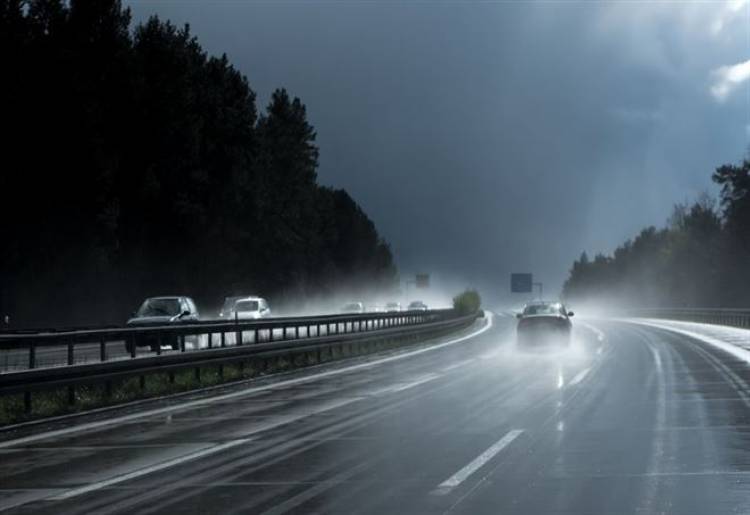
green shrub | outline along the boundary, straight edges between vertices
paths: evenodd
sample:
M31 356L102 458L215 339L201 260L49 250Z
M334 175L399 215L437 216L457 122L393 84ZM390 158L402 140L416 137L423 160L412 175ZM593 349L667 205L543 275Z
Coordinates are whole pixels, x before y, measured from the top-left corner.
M476 290L468 289L467 290L453 298L453 306L456 311L461 314L464 315L475 313L479 310L481 303L481 298L479 294Z

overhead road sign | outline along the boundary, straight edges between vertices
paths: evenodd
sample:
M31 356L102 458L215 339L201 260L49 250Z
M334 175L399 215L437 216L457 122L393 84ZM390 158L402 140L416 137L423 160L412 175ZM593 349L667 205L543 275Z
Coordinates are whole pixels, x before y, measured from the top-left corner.
M530 273L511 273L511 293L528 293L532 292L533 286L533 275Z

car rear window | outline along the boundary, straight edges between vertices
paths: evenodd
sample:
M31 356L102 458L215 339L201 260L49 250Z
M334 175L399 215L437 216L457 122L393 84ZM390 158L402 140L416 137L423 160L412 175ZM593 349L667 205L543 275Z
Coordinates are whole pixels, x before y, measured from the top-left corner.
M150 299L145 301L137 313L137 316L145 317L148 316L174 316L181 313L181 304L179 299Z
M531 305L526 307L524 311L524 315L558 315L562 313L560 305L556 304L540 304L538 305Z

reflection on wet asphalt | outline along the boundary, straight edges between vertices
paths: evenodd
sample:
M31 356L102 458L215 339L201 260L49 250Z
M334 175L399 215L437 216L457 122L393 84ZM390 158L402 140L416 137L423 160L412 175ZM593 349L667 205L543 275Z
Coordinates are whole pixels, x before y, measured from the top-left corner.
M498 316L491 330L460 343L399 360L306 380L276 379L249 393L228 387L215 401L123 420L117 424L0 446L0 507L11 513L446 513L545 513L570 514L633 513L750 514L750 369L746 363L683 334L620 322L577 321L572 348L517 349L513 337L513 318ZM343 367L340 363L314 370L318 373Z

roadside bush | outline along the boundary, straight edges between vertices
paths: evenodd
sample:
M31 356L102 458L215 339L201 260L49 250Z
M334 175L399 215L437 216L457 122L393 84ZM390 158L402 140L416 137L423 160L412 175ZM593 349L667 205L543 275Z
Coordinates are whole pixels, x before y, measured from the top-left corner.
M468 288L467 290L453 298L453 308L459 313L463 315L467 315L472 313L476 313L479 309L481 304L481 298L478 292Z

